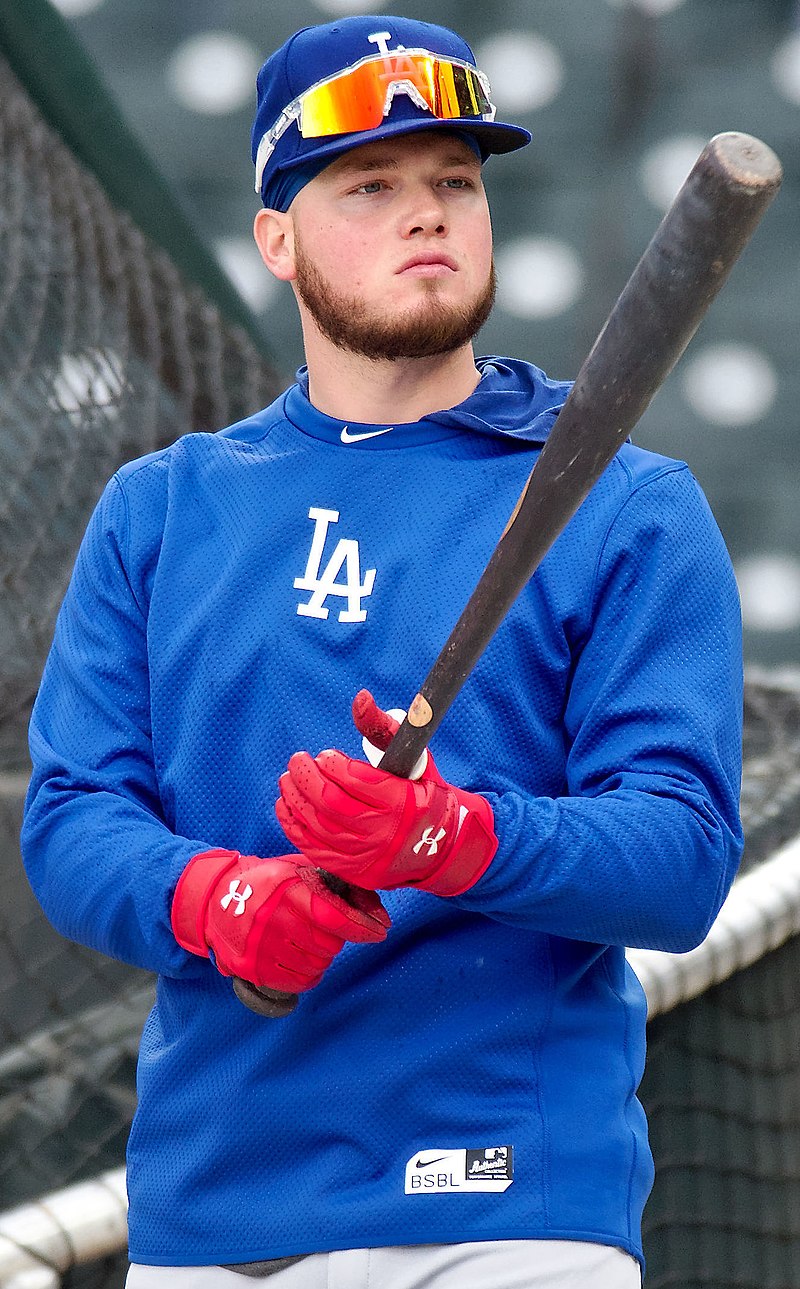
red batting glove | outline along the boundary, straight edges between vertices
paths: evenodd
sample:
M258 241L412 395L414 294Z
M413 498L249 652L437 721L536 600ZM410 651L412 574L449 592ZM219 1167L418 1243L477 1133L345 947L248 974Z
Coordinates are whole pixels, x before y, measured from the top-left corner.
M196 855L183 870L173 898L171 920L177 943L194 954L208 958L212 950L217 968L223 976L237 976L258 986L296 994L314 987L346 941L376 943L384 940L391 920L378 899L371 891L352 892L353 905L329 891L320 874L301 856L289 855L265 859L219 848Z
M497 849L492 808L483 797L466 792L445 783L430 757L419 780L402 779L330 749L313 758L300 751L290 759L287 772L279 778L280 796L275 814L290 841L312 862L356 885L378 890L410 885L441 896L461 895L484 874ZM357 728L379 747L385 750L399 723L379 709L369 691L361 691L352 705Z

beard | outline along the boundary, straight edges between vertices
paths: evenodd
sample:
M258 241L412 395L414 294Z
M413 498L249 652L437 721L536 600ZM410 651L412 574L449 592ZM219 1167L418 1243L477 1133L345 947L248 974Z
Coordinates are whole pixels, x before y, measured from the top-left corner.
M337 292L296 244L296 289L321 333L337 348L373 360L391 360L427 358L452 353L471 341L490 316L496 295L496 275L493 261L486 284L476 298L467 302L451 303L441 299L435 279L421 281L425 294L418 304L395 315L371 314L359 297Z

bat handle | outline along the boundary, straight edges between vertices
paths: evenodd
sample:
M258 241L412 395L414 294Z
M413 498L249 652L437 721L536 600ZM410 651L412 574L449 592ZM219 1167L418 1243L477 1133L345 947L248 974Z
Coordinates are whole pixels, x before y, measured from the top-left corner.
M233 977L233 989L236 996L248 1009L261 1016L271 1019L279 1019L290 1015L297 1007L300 995L268 988L261 988L239 977ZM320 869L318 871L330 890L348 902L353 902L348 899L350 883Z
M433 712L422 694L418 694L411 706L411 721L407 716L401 723L379 761L380 767L402 778L410 778L438 722L433 722ZM299 1001L298 995L256 986L236 976L233 982L234 992L239 1000L254 1013L272 1019L283 1018L294 1011ZM354 888L345 880L318 868L319 873L330 890L348 903L355 904L349 894Z
M281 1019L294 1011L299 1001L299 995L277 990L260 988L241 978L233 977L233 989L236 996L245 1006L258 1015L272 1019Z

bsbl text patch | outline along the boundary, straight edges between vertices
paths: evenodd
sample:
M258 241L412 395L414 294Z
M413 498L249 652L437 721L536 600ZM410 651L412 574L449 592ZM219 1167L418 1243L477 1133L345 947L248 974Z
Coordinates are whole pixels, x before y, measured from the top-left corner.
M490 1148L437 1150L433 1148L416 1152L407 1163L405 1174L405 1194L426 1194L448 1192L503 1192L513 1183L513 1150L511 1146L499 1146Z

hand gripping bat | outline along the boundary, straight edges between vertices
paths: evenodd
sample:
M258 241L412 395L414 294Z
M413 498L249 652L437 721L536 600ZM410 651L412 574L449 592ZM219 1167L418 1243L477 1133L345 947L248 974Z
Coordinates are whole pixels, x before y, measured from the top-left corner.
M595 342L548 437L494 551L469 600L380 763L382 768L400 777L407 777L519 593L628 435L683 352L779 188L783 170L774 152L758 138L730 131L713 137L704 149L633 272ZM256 1012L273 1017L286 1015L296 1006L297 996L262 990L238 979L234 984L238 997ZM328 877L337 892L346 896L347 883Z

